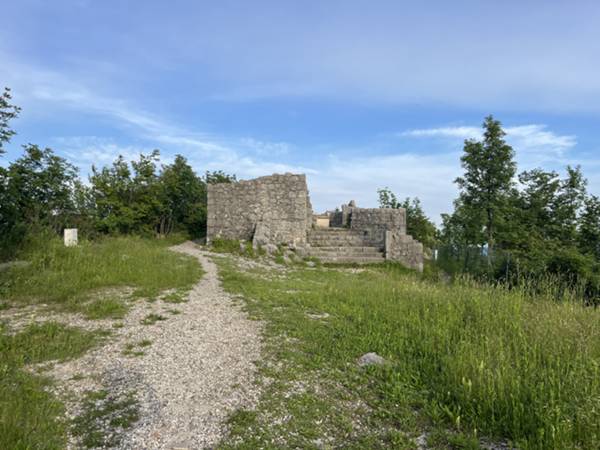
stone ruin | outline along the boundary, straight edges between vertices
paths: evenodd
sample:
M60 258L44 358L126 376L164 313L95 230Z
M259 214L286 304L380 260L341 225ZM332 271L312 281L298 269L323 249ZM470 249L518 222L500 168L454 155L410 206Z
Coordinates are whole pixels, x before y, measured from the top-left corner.
M244 180L231 183L208 184L207 244L217 238L251 241L254 247L272 249L281 244L295 250L299 255L317 257L323 262L354 263L373 263L388 260L397 261L410 268L423 271L423 245L406 233L406 213L405 209L369 208L360 208L352 201L338 210L319 215L313 214L305 174L276 174L251 180Z

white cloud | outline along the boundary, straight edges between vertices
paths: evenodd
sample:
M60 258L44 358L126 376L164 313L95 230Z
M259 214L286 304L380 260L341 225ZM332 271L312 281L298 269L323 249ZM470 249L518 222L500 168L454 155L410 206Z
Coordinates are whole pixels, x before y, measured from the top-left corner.
M318 174L308 175L309 187L315 210L320 211L333 208L354 199L360 207L378 207L377 189L388 186L401 199L408 197L419 197L423 202L426 211L434 221L439 222L439 214L451 210L456 191L453 181L460 173L459 155L455 153L436 155L422 155L407 153L401 153L390 155L377 155L344 159L331 155Z
M505 128L507 142L512 145L516 152L518 157L525 161L531 161L538 160L539 162L556 161L563 158L567 152L576 146L577 142L576 135L561 135L547 129L547 125L539 124L529 124L527 125L513 126ZM430 138L435 137L457 139L482 139L482 131L481 127L467 126L457 126L453 127L444 127L407 130L396 135L401 137Z
M478 139L482 137L481 128L468 126L458 126L454 127L446 127L436 128L416 129L408 130L397 134L398 136L405 137L446 137L466 139Z

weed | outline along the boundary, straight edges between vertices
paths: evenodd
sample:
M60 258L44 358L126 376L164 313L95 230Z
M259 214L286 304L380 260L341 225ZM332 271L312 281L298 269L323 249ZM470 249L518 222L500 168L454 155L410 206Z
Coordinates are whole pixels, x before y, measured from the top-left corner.
M111 395L106 391L89 392L83 403L82 413L72 421L71 433L80 439L81 445L85 448L111 448L116 446L120 443L123 432L132 426L139 418L139 406L132 392L119 396Z
M91 320L96 319L106 319L104 318L120 319L124 317L129 309L127 304L121 299L109 297L109 298L100 299L92 301L82 306L82 309L86 318Z
M187 297L187 293L183 291L177 291L164 295L162 298L163 301L167 303L177 304L186 302L188 301Z
M141 320L141 324L146 325L152 325L159 321L163 321L167 318L159 314L151 313Z

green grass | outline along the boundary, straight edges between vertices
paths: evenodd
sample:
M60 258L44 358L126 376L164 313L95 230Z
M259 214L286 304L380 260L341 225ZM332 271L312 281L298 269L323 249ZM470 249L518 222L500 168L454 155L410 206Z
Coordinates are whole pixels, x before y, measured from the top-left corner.
M116 446L120 443L122 435L129 428L139 419L139 406L132 392L118 397L109 395L107 391L89 392L83 403L83 412L74 419L72 426L72 434L80 439L80 444L85 448L111 448ZM107 433L107 429L112 430Z
M229 259L217 258L225 288L246 298L246 305L252 316L266 321L268 359L261 367L262 375L273 381L265 385L257 411L240 411L231 418L231 435L223 446L237 448L276 447L315 447L319 444L348 448L415 448L414 439L426 430L431 448L476 448L479 438L512 442L522 449L600 449L600 311L571 302L556 302L546 298L532 297L523 291L477 285L464 281L451 284L429 281L392 264L352 274L344 271L294 269L276 278L257 268L241 273ZM356 359L364 353L374 351L390 361L385 367L357 368ZM313 320L308 314L329 314L325 320ZM298 383L307 385L298 390Z
M53 239L20 256L32 263L26 266L19 266L0 272L0 296L14 304L44 303L57 308L86 314L89 318L118 317L124 315L125 302L117 307L118 298L96 299L98 292L108 288L134 288L133 297L156 298L162 291L170 289L189 290L201 275L202 271L195 258L167 251L167 241L129 237L112 237L93 242L82 241L77 247L66 248L59 239Z
M113 319L121 319L125 316L129 309L127 303L122 299L112 297L86 302L81 308L86 318L91 320L108 318Z
M167 318L163 316L158 314L152 313L148 314L145 318L140 321L142 325L152 325L159 321L163 321Z
M39 325L31 325L14 335L8 335L4 329L0 329L0 449L25 449L42 448L47 449L64 448L65 442L66 424L62 418L64 411L63 404L46 390L51 381L45 377L36 375L22 369L25 364L36 363L53 360L59 361L77 357L92 347L103 337L99 334L87 332L77 328L72 328L56 323L47 323Z
M113 237L91 242L82 241L77 247L66 248L59 239L41 240L18 257L29 262L0 271L0 309L41 303L54 310L81 313L88 319L123 319L135 297L158 298L162 292L172 290L183 296L201 276L202 270L195 258L169 251L170 241L124 237ZM60 400L49 393L47 388L53 382L46 377L34 375L22 368L26 364L79 357L102 337L102 333L92 333L54 323L33 325L14 335L9 335L4 328L0 328L0 449L65 448L67 425L63 419L64 407ZM114 328L121 327L123 323L115 323ZM140 343L141 348L150 343Z
M126 356L132 356L136 357L143 356L144 352L138 349L148 347L152 344L152 340L145 339L135 343L127 343L122 353Z
M211 241L211 250L218 253L226 253L243 256L251 258L255 258L266 255L266 251L260 247L255 250L252 245L252 242L229 239L216 238Z

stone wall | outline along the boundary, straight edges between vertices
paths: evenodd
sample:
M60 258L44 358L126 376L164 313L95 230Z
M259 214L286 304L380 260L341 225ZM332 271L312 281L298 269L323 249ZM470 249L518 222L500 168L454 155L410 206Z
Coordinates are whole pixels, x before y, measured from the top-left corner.
M312 212L305 175L288 174L275 175L231 183L208 184L207 243L216 238L247 240L260 240L259 244L271 243L276 244L280 243L302 245L306 243L308 229L312 227Z
M383 247L385 240L385 231L389 230L397 232L401 234L406 234L406 213L404 209L366 208L350 207L344 205L343 212L348 215L349 228L364 231L367 236L368 234L369 240Z
M410 268L422 271L424 257L422 244L406 233L406 211L402 208L395 209L387 208L358 208L352 201L347 205L342 205L341 211L336 213L335 222L336 226L344 226L361 233L365 242L383 249L386 260L398 261Z
M397 231L385 231L385 256L387 260L398 261L408 267L423 272L424 255L422 243L417 241L405 233L400 233Z

